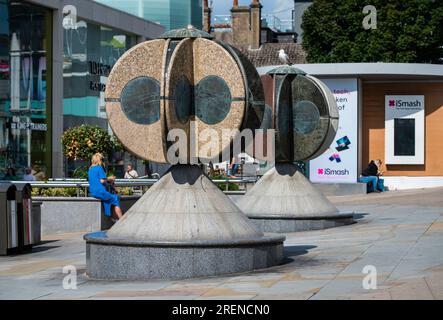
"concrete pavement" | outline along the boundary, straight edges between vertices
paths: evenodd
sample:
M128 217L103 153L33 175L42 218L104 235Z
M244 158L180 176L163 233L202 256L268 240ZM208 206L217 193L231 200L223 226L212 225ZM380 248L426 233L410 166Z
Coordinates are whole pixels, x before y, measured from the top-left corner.
M0 299L216 299L443 299L443 188L400 191L349 197L330 197L331 201L343 211L354 211L358 219L356 224L332 229L287 234L285 245L286 260L284 264L269 269L220 277L174 281L129 282L123 281L92 281L85 276L85 244L81 233L46 236L42 244L34 248L32 253L0 258ZM77 271L77 289L63 289L63 279L68 275L62 271L66 265L74 265ZM377 273L377 289L363 289L362 281L367 275L362 272L365 266L374 266Z

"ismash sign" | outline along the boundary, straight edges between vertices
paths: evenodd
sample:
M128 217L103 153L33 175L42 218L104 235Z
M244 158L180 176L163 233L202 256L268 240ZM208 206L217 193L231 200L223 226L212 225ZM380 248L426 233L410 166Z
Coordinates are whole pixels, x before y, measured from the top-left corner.
M317 158L310 161L309 168L309 174L311 182L320 183L356 183L358 174L357 162L358 144L358 111L358 88L356 79L323 79L322 81L327 85L333 94L339 111L339 126L335 137L329 148L321 155Z
M387 95L385 98L385 160L386 164L406 164L417 165L424 164L424 129L425 103L423 95Z
M389 99L388 104L390 109L403 110L423 110L423 108L424 104L423 99L415 99L416 96L400 96L403 97L412 97L412 101L411 98L400 98L394 99L396 98ZM422 97L424 96L419 96Z

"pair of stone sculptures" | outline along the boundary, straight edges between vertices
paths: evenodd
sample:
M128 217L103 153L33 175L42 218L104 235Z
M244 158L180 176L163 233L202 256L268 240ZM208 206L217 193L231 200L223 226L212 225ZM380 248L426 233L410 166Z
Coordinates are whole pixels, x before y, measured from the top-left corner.
M129 50L118 60L109 76L105 97L108 119L114 133L128 150L139 157L147 160L166 163L168 159L167 152L171 144L167 139L167 133L173 129L183 129L190 145L191 130L212 129L222 137L222 129L275 129L275 166L235 205L220 189L211 182L198 166L175 165L137 201L118 223L108 231L86 235L87 251L87 272L90 277L102 279L173 279L230 273L270 267L283 261L283 235L264 235L262 231L285 232L334 226L350 222L351 216L339 214L337 210L296 168L293 162L315 158L327 149L335 136L338 124L338 113L335 99L323 83L299 70L289 66L278 67L261 78L249 60L235 48L212 39L211 35L192 27L168 32L158 39L142 43ZM234 138L220 141L216 154L232 147ZM202 150L196 148L197 157L204 157Z

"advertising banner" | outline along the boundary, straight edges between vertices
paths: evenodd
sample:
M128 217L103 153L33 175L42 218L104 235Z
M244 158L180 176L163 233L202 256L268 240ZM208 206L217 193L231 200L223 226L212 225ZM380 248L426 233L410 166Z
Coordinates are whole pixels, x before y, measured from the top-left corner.
M357 79L321 79L329 88L335 97L339 111L339 127L334 141L327 151L317 158L310 161L309 166L309 174L311 182L322 183L353 183L357 182L358 172L357 160L358 154L358 102Z

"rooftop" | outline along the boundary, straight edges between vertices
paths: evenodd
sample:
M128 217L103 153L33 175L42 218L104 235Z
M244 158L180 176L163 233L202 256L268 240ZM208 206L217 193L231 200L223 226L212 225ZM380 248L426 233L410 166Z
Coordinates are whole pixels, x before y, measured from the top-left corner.
M239 49L244 54L248 57L255 67L270 66L262 73L265 73L270 70L279 66L281 63L278 58L278 53L280 49L284 49L288 55L290 60L294 63L304 66L306 62L306 54L300 44L294 43L263 43L259 49L249 49L249 46L243 45L236 45L235 47ZM297 66L297 68L304 69Z

